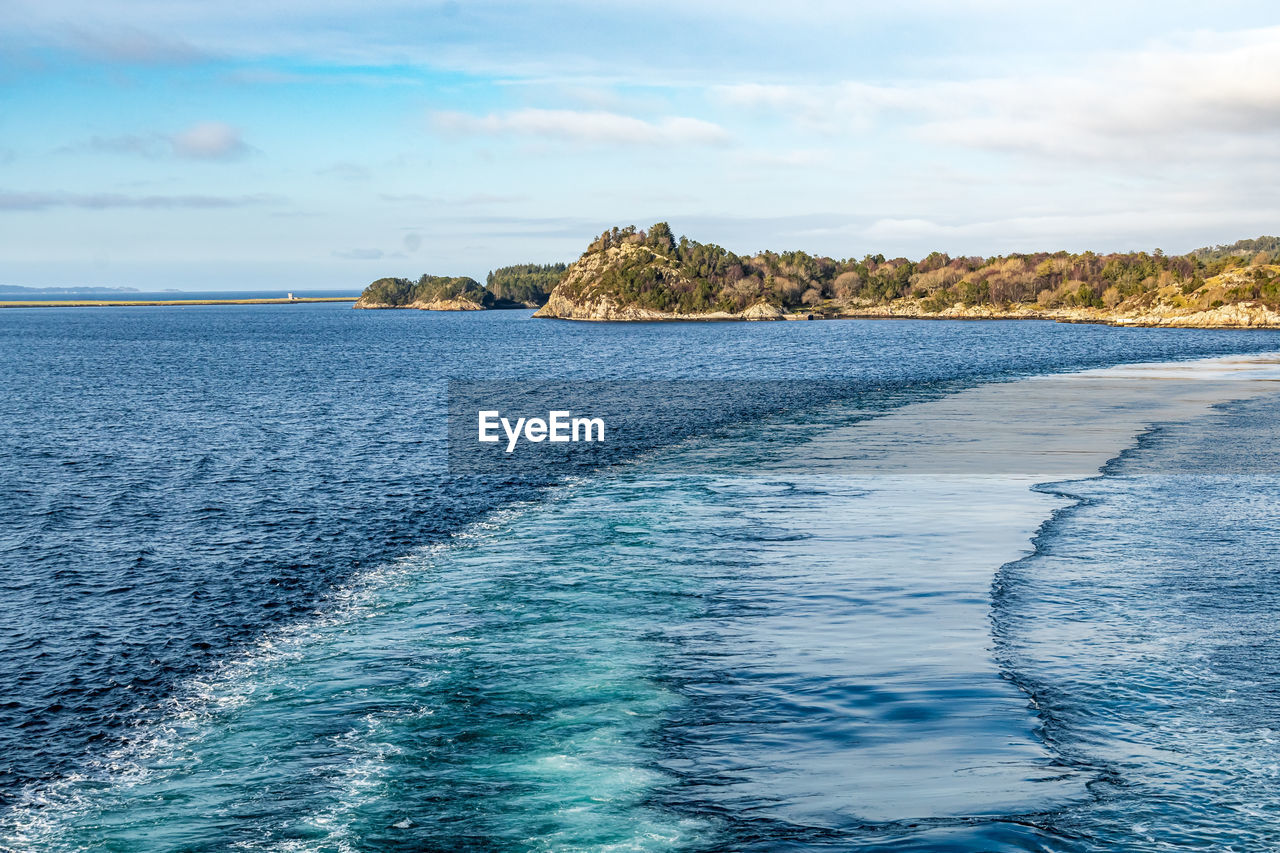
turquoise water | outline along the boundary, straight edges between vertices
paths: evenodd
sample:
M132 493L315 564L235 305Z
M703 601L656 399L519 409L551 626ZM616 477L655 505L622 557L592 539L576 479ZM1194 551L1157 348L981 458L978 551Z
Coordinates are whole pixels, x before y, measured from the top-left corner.
M1182 403L1167 388L1039 394L1029 385L991 382L1163 355L1174 345L1209 353L1274 346L1275 338L1003 324L779 324L744 340L742 327L601 327L355 314L321 307L315 329L236 311L214 329L135 312L89 318L84 327L9 327L7 342L23 341L27 362L5 374L10 405L43 415L6 421L10 458L58 476L6 473L38 507L5 534L10 741L34 751L22 764L12 757L0 848L19 850L426 850L1127 849L1173 845L1263 850L1274 827L1265 674L1276 659L1259 625L1271 616L1275 483L1268 451L1276 404L1267 396L1209 411L1213 399L1235 397L1212 380ZM557 371L662 378L842 378L856 383L843 399L815 391L810 405L638 442L619 463L543 491L516 484L448 493L440 460L441 370L423 348L472 360L490 335L503 341L479 377L533 372L552 344L596 360L555 362ZM57 684L77 710L27 711L43 684ZM40 369L46 386L76 393L59 401L19 389ZM81 430L87 446L37 442L39 431ZM166 359L185 360L203 384L166 373ZM1001 419L1037 434L1029 444L994 428ZM1170 425L1137 443L1149 419ZM86 636L102 648L96 657L75 648ZM1073 485L1034 489L1078 470ZM135 701L101 690L114 678ZM67 370L68 335L83 345ZM82 719L93 738L65 734Z

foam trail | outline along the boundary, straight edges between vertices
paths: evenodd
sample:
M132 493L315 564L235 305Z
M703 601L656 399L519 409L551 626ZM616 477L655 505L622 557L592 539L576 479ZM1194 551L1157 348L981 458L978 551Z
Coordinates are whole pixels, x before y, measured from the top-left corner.
M1094 770L1061 760L1039 736L1040 719L1024 693L1006 679L992 653L990 589L997 568L1028 553L1035 530L1066 498L1032 489L1037 484L1094 475L1153 423L1193 419L1218 403L1280 392L1280 364L1273 357L1134 366L981 386L826 433L723 481L717 487L764 533L753 549L756 569L727 594L736 607L704 629L715 641L690 651L688 689L714 710L712 727L696 713L675 739L690 770L685 796L739 817L740 847L766 850L782 842L820 845L836 837L886 849L1024 849L1045 843L1044 814L1088 797ZM715 654L715 668L700 666L695 656Z
M649 514L666 515L667 494L632 493L624 513L631 527L619 530L620 517L596 514L593 493L568 487L553 502L508 513L445 546L401 559L340 594L317 618L277 633L206 681L196 683L157 721L139 728L139 742L84 773L29 793L23 805L6 815L0 847L47 850L363 849L371 844L407 845L419 849L541 844L554 849L603 850L667 849L693 834L706 835L703 822L655 809L648 802L666 778L649 755L654 729L679 697L659 682L662 625L680 619L698 585L697 573L672 574L661 549L636 548Z

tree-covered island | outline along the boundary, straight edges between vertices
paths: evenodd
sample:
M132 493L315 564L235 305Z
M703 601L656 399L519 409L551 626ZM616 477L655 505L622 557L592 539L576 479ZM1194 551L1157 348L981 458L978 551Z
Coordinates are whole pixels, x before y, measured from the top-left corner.
M563 263L541 265L529 264L499 268L489 272L484 286L470 277L452 277L423 275L415 281L407 278L381 278L366 287L354 307L367 309L380 308L408 308L430 310L470 310L516 308L538 308L545 304L549 294L565 273L567 265Z
M575 263L503 267L489 273L485 285L466 277L383 278L367 287L355 307L460 310L537 306L537 317L586 320L808 319L850 317L907 317L964 319L1031 318L1133 325L1232 327L1280 327L1280 237L1262 237L1171 256L1162 252L1098 253L1045 252L988 257L955 257L936 251L917 261L880 255L838 259L795 251L740 256L720 246L675 237L667 223L659 222L647 230L614 227L597 237Z
M719 246L675 237L665 222L644 231L633 226L604 232L570 268L536 316L586 320L771 319L851 317L1032 318L1139 325L1237 326L1280 326L1280 238L1266 236L1171 257L1160 251L1112 254L1047 252L990 257L954 257L937 251L918 261L879 255L838 259L796 251L740 256Z

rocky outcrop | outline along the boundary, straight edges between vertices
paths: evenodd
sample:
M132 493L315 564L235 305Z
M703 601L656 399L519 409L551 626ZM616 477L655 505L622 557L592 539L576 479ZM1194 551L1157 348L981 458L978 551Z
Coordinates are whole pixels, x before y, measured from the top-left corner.
M1086 307L1045 309L1039 306L1018 304L1005 306L956 304L940 310L931 310L917 299L901 299L879 305L831 306L810 312L788 313L771 304L759 303L739 313L719 312L684 314L658 311L619 303L607 294L576 300L557 289L546 304L533 316L588 321L757 320L858 318L872 319L1032 320L1142 327L1198 328L1280 328L1280 313L1258 302L1239 302L1206 309L1166 304L1142 307L1120 305L1113 309Z
M961 304L956 304L941 310L930 310L918 299L900 299L888 303L856 306L843 306L819 315L825 318L936 319L990 320L995 319L1060 319L1056 315L1064 312L1046 310L1031 306L1019 305L1000 307L989 305L968 306ZM1090 322L1082 318L1078 322Z
M721 311L686 314L659 311L632 305L620 305L612 297L604 296L582 300L572 299L559 292L553 292L545 305L534 314L535 318L565 319L583 321L614 322L702 321L767 320L780 320L786 317L779 307L761 303L738 313Z
M1209 309L1195 310L1160 305L1146 312L1124 317L1114 317L1109 320L1112 324L1157 327L1216 328L1280 328L1280 313L1256 302L1240 302Z
M426 301L417 301L402 305L396 305L385 303L367 301L362 298L356 301L353 307L357 309L370 309L374 310L387 309L411 309L441 311L464 311L485 310L485 306L466 299L457 299Z
M928 310L917 300L902 299L882 305L846 308L831 316L854 318L955 319L1037 319L1068 323L1083 323L1143 327L1211 328L1280 328L1280 313L1256 302L1240 302L1208 309L1161 304L1148 307L1118 306L1114 309L1092 308L1063 308L1045 309L1037 306L1017 305L998 307L989 305L967 306L958 304L939 311Z
M769 303L761 302L749 307L736 316L738 319L763 321L772 320L780 320L785 319L786 315L780 307Z
M593 321L661 321L680 320L707 321L730 320L781 320L785 315L779 307L766 303L755 304L738 313L723 311L684 313L665 311L624 303L604 284L610 270L642 265L651 268L667 287L678 288L691 285L688 277L674 260L641 243L629 243L599 251L589 252L567 269L564 277L551 293L546 302L533 317Z
M412 309L438 311L470 311L485 310L486 306L466 299L444 299L446 300L423 301L416 301L407 306Z

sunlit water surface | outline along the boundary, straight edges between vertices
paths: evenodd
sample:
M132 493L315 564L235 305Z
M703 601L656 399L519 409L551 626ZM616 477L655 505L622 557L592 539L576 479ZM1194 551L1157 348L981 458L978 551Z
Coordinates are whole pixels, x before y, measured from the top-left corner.
M1116 364L1280 349L1276 334L1104 329L1033 323L853 323L609 326L530 322L525 311L467 316L292 306L262 309L26 311L0 316L4 528L0 532L0 750L4 788L0 848L146 850L1168 849L1267 849L1279 808L1270 692L1276 550L1275 399L1267 387L1197 367L1195 378L1117 375L1089 387L1008 380ZM476 483L449 477L441 455L444 379L611 379L843 380L769 415L758 399L750 417L638 438L619 465L544 490L537 479Z

